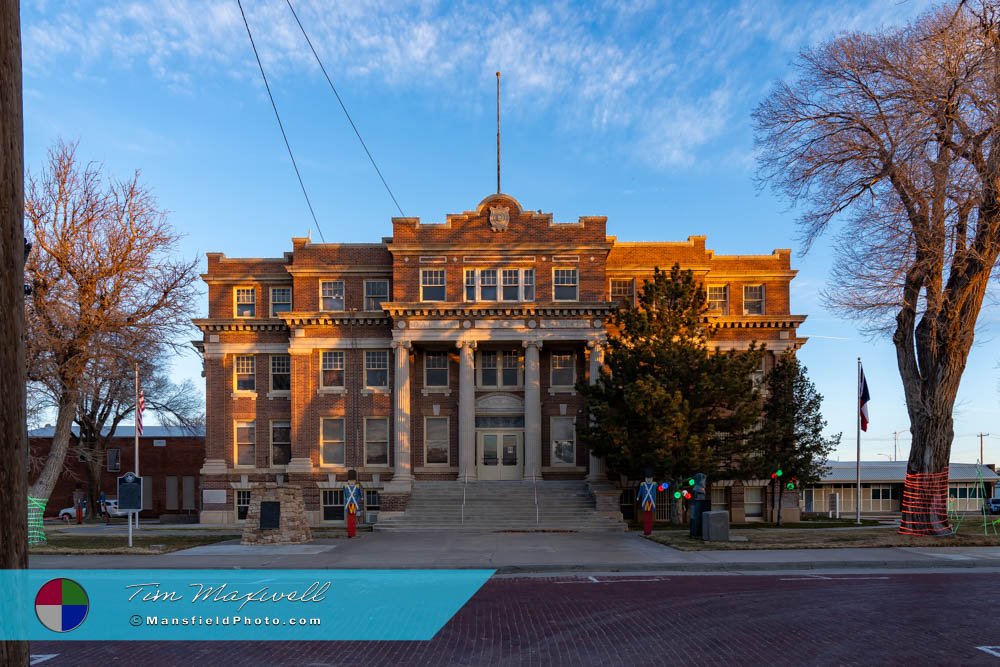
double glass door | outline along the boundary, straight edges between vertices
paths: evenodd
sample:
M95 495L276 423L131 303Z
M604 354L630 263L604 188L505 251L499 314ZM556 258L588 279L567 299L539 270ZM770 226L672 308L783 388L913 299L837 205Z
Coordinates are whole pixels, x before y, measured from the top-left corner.
M523 476L523 431L481 430L477 432L477 453L478 479L483 480L521 480Z

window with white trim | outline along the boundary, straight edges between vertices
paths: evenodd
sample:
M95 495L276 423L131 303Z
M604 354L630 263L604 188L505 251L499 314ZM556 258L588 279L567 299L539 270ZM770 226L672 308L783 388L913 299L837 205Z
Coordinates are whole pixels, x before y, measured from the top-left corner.
M522 350L484 350L479 353L479 385L483 387L521 387L523 374L523 355Z
M551 461L554 466L564 465L569 466L576 465L576 442L575 417L559 417L551 417L550 428L552 451Z
M270 357L271 366L270 371L270 391L290 391L290 375L291 367L289 354L277 354Z
M276 287L270 289L270 310L272 318L278 317L279 313L289 312L292 308L292 287Z
M709 313L719 315L728 315L728 285L710 285L706 287L707 306Z
M236 517L238 521L242 521L246 520L250 503L251 491L244 489L237 489L234 494L236 513Z
M368 312L382 311L382 303L389 300L389 281L385 280L369 280L364 283L365 294L364 297L364 310Z
M498 301L513 302L534 301L534 269L513 269L509 268L499 269L465 269L464 297L467 302L494 302Z
M344 510L344 493L343 489L324 489L321 494L322 516L323 521L342 521L345 519Z
M425 461L427 465L447 465L449 461L450 444L449 439L449 417L425 417L424 439Z
M364 434L365 466L388 466L388 439L389 431L387 418L377 418L367 417L365 421Z
M237 420L235 423L235 441L236 457L235 466L241 466L252 467L256 465L256 432L254 420Z
M290 462L291 456L290 420L277 420L271 422L271 466L285 466Z
M235 391L255 391L256 387L255 382L255 355L236 355L234 361Z
M764 300L764 285L745 285L743 288L743 315L763 315L765 311Z
M370 350L365 352L365 388L386 388L388 385L388 364L389 352L386 350Z
M421 301L430 302L442 302L446 300L446 273L444 269L421 269Z
M345 293L343 281L321 281L320 286L321 297L320 302L320 310L325 311L345 311Z
M448 367L448 352L444 351L427 351L424 356L425 366L425 381L424 383L426 387L448 387L449 382Z
M346 466L345 449L345 431L343 418L322 418L321 423L321 465L328 466Z
M256 289L252 287L237 287L235 290L235 317L240 318L251 318L255 317L256 309Z
M635 303L634 279L630 278L626 279L611 279L610 284L610 300L615 302L622 303L627 301L631 303Z
M552 351L551 356L550 383L552 387L571 387L575 385L575 357L574 353L565 351Z
M343 388L345 385L345 355L344 351L321 351L321 388Z
M574 268L553 269L553 301L578 301L578 270Z

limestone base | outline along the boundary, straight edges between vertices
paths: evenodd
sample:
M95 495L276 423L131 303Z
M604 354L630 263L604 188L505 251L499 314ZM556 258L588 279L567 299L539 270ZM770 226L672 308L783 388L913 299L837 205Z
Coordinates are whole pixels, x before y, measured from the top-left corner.
M251 488L251 496L241 541L242 544L292 544L309 542L312 538L303 500L301 486L281 485L271 482L253 484ZM280 512L279 529L260 529L260 507L262 501L280 502Z

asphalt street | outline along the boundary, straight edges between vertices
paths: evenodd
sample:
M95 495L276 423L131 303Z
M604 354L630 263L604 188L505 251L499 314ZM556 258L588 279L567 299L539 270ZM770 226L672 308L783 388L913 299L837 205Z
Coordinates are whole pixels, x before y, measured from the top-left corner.
M55 667L83 665L177 665L206 664L294 666L345 665L914 665L1000 665L1000 617L997 612L997 574L940 572L902 573L874 570L832 574L802 573L693 575L644 573L559 576L494 576L431 641L421 642L65 642L32 642L33 664Z

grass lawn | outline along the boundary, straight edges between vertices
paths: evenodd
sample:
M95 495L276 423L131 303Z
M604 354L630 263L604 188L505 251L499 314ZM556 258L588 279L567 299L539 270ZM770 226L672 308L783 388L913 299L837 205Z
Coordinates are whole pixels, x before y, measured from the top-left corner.
M133 538L133 548L127 547L127 536L93 535L77 535L58 532L48 532L48 545L30 547L29 554L161 554L183 549L239 538L239 534L202 533L193 535L159 534L146 534L138 535Z
M831 522L807 522L787 524L781 528L768 524L739 525L730 530L731 537L745 538L745 541L718 542L706 542L688 537L688 528L655 530L649 539L684 551L739 549L804 549L854 547L905 547L982 546L1000 546L1000 536L995 535L991 529L984 536L982 516L971 516L964 519L956 536L942 538L930 537L909 537L898 534L896 526L874 527L864 527L852 529L812 526L806 527L802 524L823 524Z

